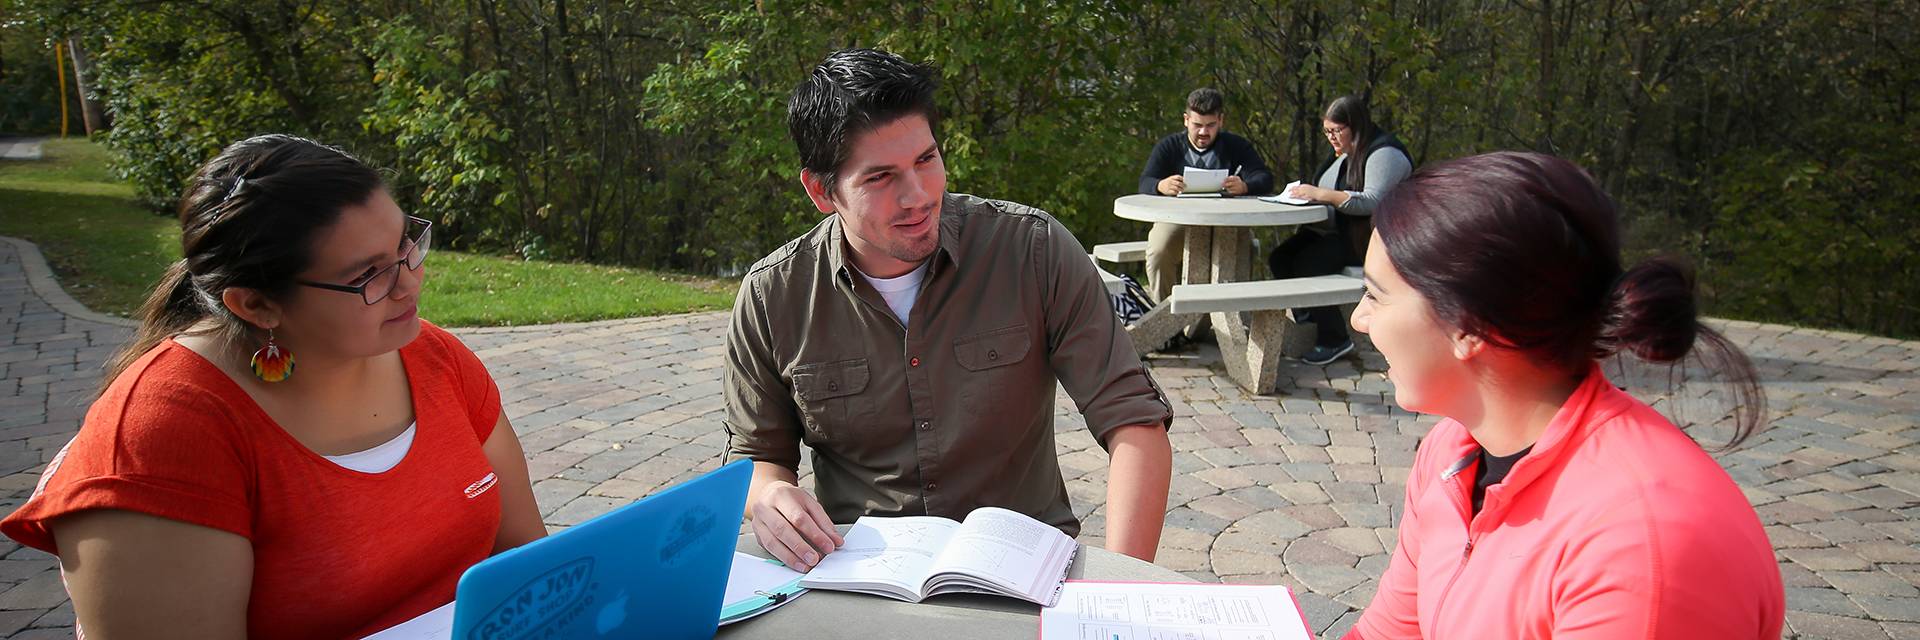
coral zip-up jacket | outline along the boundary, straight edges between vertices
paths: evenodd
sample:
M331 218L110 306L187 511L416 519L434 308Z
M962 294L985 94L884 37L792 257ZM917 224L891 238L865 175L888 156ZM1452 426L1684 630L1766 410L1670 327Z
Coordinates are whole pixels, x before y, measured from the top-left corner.
M1658 412L1611 385L1597 365L1554 417L1529 454L1517 463L1502 482L1487 489L1481 513L1471 516L1469 499L1479 447L1462 424L1448 419L1438 424L1420 446L1407 485L1397 547L1375 596L1347 639L1681 639L1778 639L1782 628L1785 597L1774 554L1757 515L1734 482L1705 451Z

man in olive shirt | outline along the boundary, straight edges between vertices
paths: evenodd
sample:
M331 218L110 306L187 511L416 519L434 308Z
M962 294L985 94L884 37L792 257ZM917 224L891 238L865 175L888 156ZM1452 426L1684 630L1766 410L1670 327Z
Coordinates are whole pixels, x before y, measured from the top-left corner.
M789 127L802 159L801 183L825 220L754 265L742 283L731 321L725 386L731 455L756 461L747 512L761 546L788 564L805 571L843 542L832 525L866 515L936 515L959 519L981 505L1017 510L1076 536L1079 529L1059 469L1052 424L1057 379L1080 407L1089 430L1110 453L1106 540L1109 549L1150 560L1157 548L1170 481L1169 406L1136 355L1083 248L1056 219L1024 205L947 193L944 165L934 134L933 71L886 52L857 48L833 53L796 89L789 102ZM812 450L818 499L796 485L801 442Z

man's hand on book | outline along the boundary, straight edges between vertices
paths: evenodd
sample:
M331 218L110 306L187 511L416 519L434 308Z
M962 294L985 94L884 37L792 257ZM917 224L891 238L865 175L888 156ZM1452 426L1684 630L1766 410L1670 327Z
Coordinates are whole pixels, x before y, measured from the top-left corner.
M798 571L809 571L826 555L845 543L817 500L803 489L790 483L777 482L765 488L750 510L754 535L763 548L784 563Z

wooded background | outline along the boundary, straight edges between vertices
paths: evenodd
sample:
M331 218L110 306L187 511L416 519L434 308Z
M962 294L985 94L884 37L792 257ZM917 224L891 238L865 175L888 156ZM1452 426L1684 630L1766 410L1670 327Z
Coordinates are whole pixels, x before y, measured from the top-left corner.
M190 170L228 142L259 132L287 131L342 145L392 172L397 197L417 214L436 219L456 247L524 255L732 274L819 219L797 184L797 159L784 127L784 98L812 65L834 48L877 45L942 69L943 142L952 190L1029 203L1057 215L1087 243L1144 238L1145 226L1111 216L1111 199L1131 191L1152 141L1179 128L1184 95L1199 85L1226 92L1229 128L1253 139L1284 179L1299 178L1327 155L1318 116L1330 99L1350 91L1369 94L1376 118L1407 142L1417 164L1499 149L1530 149L1566 156L1589 168L1622 204L1633 256L1684 254L1700 269L1706 308L1717 315L1920 337L1919 134L1913 117L1920 70L1920 0L1390 0L1239 2L1028 2L949 0L907 7L891 2L472 0L0 0L0 131L49 132L59 112L53 46L82 55L80 74L113 121L101 138L119 153L118 169L156 211L169 209Z

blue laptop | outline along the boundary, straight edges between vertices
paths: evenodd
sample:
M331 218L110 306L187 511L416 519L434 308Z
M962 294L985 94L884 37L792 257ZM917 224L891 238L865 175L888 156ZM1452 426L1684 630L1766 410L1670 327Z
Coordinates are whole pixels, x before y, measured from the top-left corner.
M715 633L751 476L751 461L741 460L533 543L499 554L469 568L458 582L453 619L453 640L495 640L599 638L711 638Z

